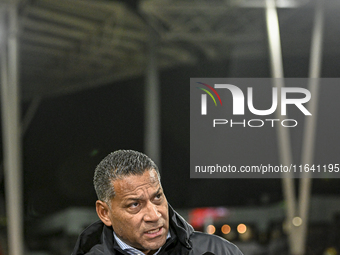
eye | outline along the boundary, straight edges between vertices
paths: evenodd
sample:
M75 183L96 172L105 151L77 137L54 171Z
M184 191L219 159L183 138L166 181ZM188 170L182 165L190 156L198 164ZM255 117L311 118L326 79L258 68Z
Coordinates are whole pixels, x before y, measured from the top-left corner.
M136 202L129 205L130 208L135 208L139 206L139 204L140 203Z
M160 193L156 195L155 198L156 200L160 200L162 196L162 193Z

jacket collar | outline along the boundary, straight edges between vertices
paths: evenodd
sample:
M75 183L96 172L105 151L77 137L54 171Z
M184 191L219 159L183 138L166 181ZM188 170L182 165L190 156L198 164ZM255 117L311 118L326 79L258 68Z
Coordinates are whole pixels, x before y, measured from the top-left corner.
M184 246L189 249L192 249L191 245L190 238L191 235L194 231L193 227L186 221L172 208L170 204L168 205L169 209L169 222L170 226L174 231L178 239L182 244Z

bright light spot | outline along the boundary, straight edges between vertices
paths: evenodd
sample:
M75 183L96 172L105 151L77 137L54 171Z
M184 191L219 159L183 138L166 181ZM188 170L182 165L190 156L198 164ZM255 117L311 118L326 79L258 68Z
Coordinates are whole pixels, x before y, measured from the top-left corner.
M214 234L216 230L215 226L211 225L208 225L206 230L208 234Z
M243 234L247 231L247 228L245 224L239 224L237 227L237 229L238 233Z
M222 226L221 229L222 233L225 234L229 234L231 230L231 227L228 225L226 224Z
M338 254L336 249L333 247L329 247L329 249L328 247L324 253L326 255L337 255Z
M302 225L302 219L299 217L294 217L292 221L293 225L297 227Z

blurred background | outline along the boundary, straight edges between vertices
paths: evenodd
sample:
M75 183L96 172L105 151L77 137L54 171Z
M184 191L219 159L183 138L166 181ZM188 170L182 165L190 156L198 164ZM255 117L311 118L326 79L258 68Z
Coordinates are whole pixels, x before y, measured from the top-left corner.
M0 8L2 137L0 179L0 254L60 255L70 254L80 231L97 219L94 206L96 198L92 183L94 168L109 152L119 149L132 149L144 152L154 159L161 169L162 183L169 203L178 211L198 230L221 236L237 244L245 255L277 255L290 254L286 216L287 206L281 179L189 179L190 158L189 83L191 77L272 77L270 44L268 40L266 11L270 8L265 0L127 0L92 0L0 0ZM281 39L283 77L309 77L312 44L316 21L315 10L323 10L323 24L317 37L323 42L319 63L320 77L338 78L340 67L340 2L336 0L275 0ZM309 220L305 250L302 254L329 255L340 254L340 179L312 179ZM321 163L337 163L340 140L338 115L340 86L335 86L330 90L320 88L320 112L318 122L323 124L316 132L316 156ZM291 132L293 163L300 164L303 128ZM279 158L275 133L272 137L256 137L257 141L266 140L266 146L271 146L271 157ZM11 248L11 236L17 234L23 248ZM13 221L17 222L14 233L9 230ZM297 227L302 224L297 216L293 225ZM299 181L294 179L293 185L298 192ZM240 146L247 147L245 139ZM238 158L248 157L240 153Z

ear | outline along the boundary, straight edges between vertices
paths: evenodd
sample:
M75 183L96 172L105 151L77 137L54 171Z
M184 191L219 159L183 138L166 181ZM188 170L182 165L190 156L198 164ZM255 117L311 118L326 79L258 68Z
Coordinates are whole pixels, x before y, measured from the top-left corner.
M104 202L100 200L97 200L96 203L96 208L97 214L98 216L101 220L106 226L110 226L112 225L110 217L110 210L107 204Z

